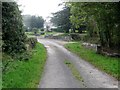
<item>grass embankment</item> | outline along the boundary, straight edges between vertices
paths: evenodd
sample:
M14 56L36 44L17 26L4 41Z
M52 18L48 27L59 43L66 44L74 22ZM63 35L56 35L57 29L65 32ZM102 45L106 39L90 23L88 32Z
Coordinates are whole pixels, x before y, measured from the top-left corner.
M0 90L1 90L2 84L2 67L1 69L2 65L2 32L0 30Z
M46 60L46 51L44 47L44 46L39 43L38 42L36 46L31 52L32 54L30 55L32 55L30 59L26 61L14 60L10 60L12 58L9 56L3 56L3 60L5 60L10 59L8 60L13 62L10 63L10 65L9 63L7 67L9 68L4 72L2 77L3 79L3 88L37 88L38 85L42 74L43 70Z
M120 58L116 58L104 56L99 54L96 54L96 52L85 48L80 44L82 43L70 43L65 45L66 48L74 53L75 53L85 60L86 60L92 64L99 69L106 72L107 73L111 75L117 79L120 80L119 68Z
M2 67L1 69L2 65L2 52L0 50L0 90L1 90L2 86Z

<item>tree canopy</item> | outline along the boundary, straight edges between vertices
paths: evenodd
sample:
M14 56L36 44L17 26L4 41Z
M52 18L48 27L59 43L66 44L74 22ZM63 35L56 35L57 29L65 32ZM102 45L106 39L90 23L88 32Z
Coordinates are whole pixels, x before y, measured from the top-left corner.
M55 26L61 29L62 29L63 33L65 30L65 32L69 32L69 30L71 26L70 19L69 21L70 13L70 8L66 6L62 9L62 10L55 13L53 13L53 18L52 16L51 21L54 25Z
M94 33L95 34L100 38L100 42L103 48L104 47L112 48L116 48L118 49L120 45L120 34L119 30L120 26L120 14L119 16L120 12L119 10L120 6L120 3L111 2L107 2L97 3L96 2L92 3L88 2L84 3L78 2L80 3L71 2L73 3L69 3L70 11L71 15L70 18L71 23L77 27L81 27L79 26L85 24L87 25L87 30L90 36L90 37L94 37Z
M23 15L23 22L26 28L33 29L34 28L38 28L36 29L40 28L43 28L44 26L44 19L40 16L35 16L27 15Z

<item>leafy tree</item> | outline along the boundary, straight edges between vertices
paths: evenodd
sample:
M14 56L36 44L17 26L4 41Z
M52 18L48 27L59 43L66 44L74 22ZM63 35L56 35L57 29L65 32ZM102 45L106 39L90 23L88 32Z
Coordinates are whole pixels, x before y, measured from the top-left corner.
M31 15L22 15L24 27L26 31L27 30L30 31L31 29L30 22L31 24Z
M7 53L12 55L13 54L22 52L26 50L25 44L26 36L23 30L23 26L21 12L18 7L18 5L14 2L3 2L2 5L2 38L4 43L3 46L3 51Z
M30 22L31 28L43 28L44 24L44 19L41 17L32 16L31 18L31 22L30 20L31 24Z
M81 10L81 6L79 5L82 3L67 3L67 4L70 8L70 14L71 12L70 20L72 24L72 28L74 33L76 29L77 31L78 29L79 34L80 32L81 34L82 30L86 29L86 23L87 23L85 19L85 12L84 14Z
M62 31L67 32L68 34L70 27L71 29L71 24L69 19L70 15L70 8L66 6L67 7L62 8L64 9L55 13L53 13L53 18L52 16L51 21L54 25L55 26L62 29Z
M23 20L25 27L29 28L31 31L33 29L34 31L34 28L39 29L39 28L43 28L44 24L44 19L42 17L36 16L27 15L23 15Z
M88 2L86 3L70 3L69 5L71 14L70 18L72 25L75 25L77 27L81 27L79 26L85 24L87 25L87 29L90 37L94 37L94 33L95 34L100 38L100 40L102 47L113 48L117 50L118 50L118 49L120 45L120 34L119 30L120 24L120 20L119 20L120 18L119 13L120 13L119 9L120 7L120 3L110 2L112 3L107 2L109 3L92 3Z

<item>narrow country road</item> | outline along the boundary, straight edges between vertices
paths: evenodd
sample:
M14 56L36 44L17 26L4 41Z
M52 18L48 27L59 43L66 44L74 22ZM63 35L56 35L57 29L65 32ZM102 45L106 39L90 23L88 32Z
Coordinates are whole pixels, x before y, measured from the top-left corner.
M50 39L38 39L38 41L44 45L46 47L48 56L47 59L43 76L40 83L39 88L118 88L118 82L113 78L105 73L102 72L97 69L93 66L87 62L83 60L63 47L63 44L67 43L63 41L54 40ZM68 60L74 64L74 65L78 70L84 81L85 82L82 82L76 79L72 74L70 70L64 63L65 60Z

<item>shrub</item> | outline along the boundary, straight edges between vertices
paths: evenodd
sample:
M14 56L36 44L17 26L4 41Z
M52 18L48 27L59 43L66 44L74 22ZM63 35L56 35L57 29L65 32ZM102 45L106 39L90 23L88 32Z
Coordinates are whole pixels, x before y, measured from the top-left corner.
M41 29L41 31L44 31L44 29Z
M26 52L18 54L17 53L14 57L15 60L25 61L28 61L30 59L31 55L31 51L27 52L26 50Z
M36 38L32 37L27 39L27 43L29 44L30 48L32 48L32 49L36 46L37 40Z
M81 38L79 34L77 33L71 33L70 35L73 40L81 40Z
M2 53L2 73L3 73L10 68L7 66L14 61L12 60L14 59L10 58L12 57L4 53Z

